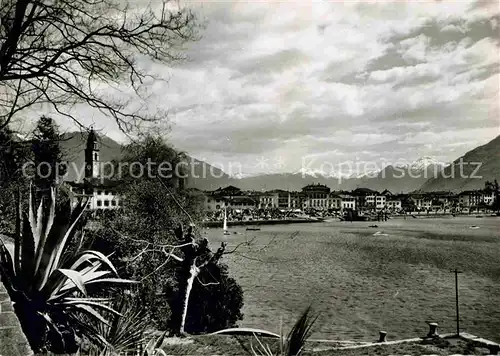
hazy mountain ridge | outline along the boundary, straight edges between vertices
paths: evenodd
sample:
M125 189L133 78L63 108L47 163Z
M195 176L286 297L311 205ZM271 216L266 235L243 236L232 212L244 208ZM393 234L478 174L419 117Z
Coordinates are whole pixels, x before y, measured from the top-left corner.
M302 170L296 173L270 174L238 179L233 185L246 190L264 190L281 189L299 191L306 185L314 183L324 184L334 190L351 190L362 187L380 191L388 189L394 193L407 192L413 191L419 189L429 178L433 176L443 168L444 164L428 157L425 157L407 165L396 167L389 165L379 171L375 171L348 176L328 176L317 170Z
M196 187L203 190L214 190L222 186L230 185L235 183L236 179L230 177L224 172L218 168L189 156L186 157L188 181L188 186ZM62 134L60 145L64 156L64 160L68 162L68 171L65 177L65 181L81 181L83 178L85 159L85 152L88 134L85 132L70 132ZM124 146L103 134L98 134L98 139L100 159L101 163L111 162L120 159L124 153Z
M479 189L483 187L485 180L491 180L500 178L500 136L490 142L471 151L455 161L455 165L462 159L466 162L483 162L479 172L484 178L476 179L442 178L450 175L451 165L444 168L445 164L430 157L423 157L409 164L393 166L389 165L380 170L346 177L326 176L319 171L309 171L303 170L293 173L275 173L269 174L232 177L216 167L187 155L188 174L187 186L204 190L214 190L220 187L232 185L244 190L263 191L267 190L282 189L292 191L300 191L306 184L323 184L334 190L351 190L362 187L380 191L387 189L394 193L405 193L417 190L430 191L444 190L459 191L469 189ZM75 180L78 176L73 168L76 167L83 172L84 162L84 151L86 144L87 133L78 132L64 133L61 145L66 160L71 163L65 180ZM107 162L120 158L123 153L123 146L104 135L99 135L100 153L100 162ZM463 171L470 175L475 168L471 165L465 165Z
M68 162L68 172L64 179L68 181L81 181L83 178L85 163L85 151L88 134L85 132L80 132L70 132L62 134L62 138L60 142L61 149L63 153L63 159ZM98 142L100 146L100 162L110 162L121 157L123 150L122 145L102 134L98 136Z
M430 179L423 184L421 188L422 191L434 191L447 190L455 192L470 190L480 189L484 188L484 184L487 180L492 181L495 179L500 180L500 135L491 141L468 152L454 161L453 163L442 170L442 174L435 178Z

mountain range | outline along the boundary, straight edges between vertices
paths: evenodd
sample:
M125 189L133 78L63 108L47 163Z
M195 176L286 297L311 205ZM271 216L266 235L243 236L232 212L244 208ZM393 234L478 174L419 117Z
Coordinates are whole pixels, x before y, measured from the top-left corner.
M456 192L460 191L480 189L484 187L485 181L500 180L500 136L497 137L486 144L473 149L457 159L450 165L446 167L436 176L426 181L421 188L422 191L436 191L447 190Z
M486 180L500 179L500 135L489 143L471 150L448 166L430 157L424 157L408 165L389 165L380 170L365 174L343 177L329 176L317 171L301 171L293 173L277 173L252 176L231 177L220 169L207 163L188 156L186 162L190 173L188 179L188 186L203 190L214 190L220 187L232 185L244 190L258 191L280 189L292 191L300 191L303 186L310 184L323 184L334 190L351 190L362 187L380 191L387 189L394 193L405 193L418 190L425 191L440 191L444 190L457 192L462 190L479 189L483 187ZM78 170L84 169L84 150L86 143L86 133L76 132L71 132L63 135L61 146L67 160L70 164L65 180L79 180ZM122 145L104 135L99 135L100 153L100 162L107 162L115 159L119 159L122 153ZM464 174L460 174L459 162L464 162L463 169ZM474 172L476 163L481 163L478 171ZM477 176L482 178L473 177L473 172Z

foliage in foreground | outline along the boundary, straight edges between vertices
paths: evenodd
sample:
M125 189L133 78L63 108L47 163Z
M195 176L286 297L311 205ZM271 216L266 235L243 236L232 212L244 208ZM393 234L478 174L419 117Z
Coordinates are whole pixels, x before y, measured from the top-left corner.
M0 128L8 124L11 118L34 105L48 104L57 112L78 122L71 109L72 105L81 103L105 113L116 120L121 130L129 130L142 122L149 122L163 118L164 112L155 107L155 113L147 109L145 95L155 73L139 63L139 58L169 65L184 59L183 44L196 39L198 26L193 12L181 4L169 1L137 7L120 0L81 0L63 1L1 0L0 5L0 91ZM96 85L110 84L107 90L96 90ZM133 97L140 101L140 105L129 105ZM109 88L115 88L121 95L113 95ZM134 89L126 94L122 89Z
M286 337L281 336L279 346L279 353L274 353L269 346L262 343L257 336L254 335L258 344L255 349L251 343L251 351L254 356L299 356L304 350L305 342L310 336L312 327L316 321L317 317L311 317L311 307L308 307L302 314Z
M6 234L12 234L15 228L15 199L13 193L19 190L23 192L27 192L28 183L26 178L22 171L22 167L29 160L29 150L20 141L9 127L0 128L0 232Z
M150 322L148 316L140 305L132 300L128 295L121 295L113 301L112 308L120 314L105 312L102 315L110 322L107 324L94 321L95 327L99 332L107 341L107 345L90 345L89 355L93 356L118 355L130 350L135 350L147 343L145 336L145 332Z
M152 318L156 329L175 331L179 330L186 297L186 284L191 276L194 254L203 254L197 258L198 265L203 265L192 284L186 323L186 332L193 333L211 332L234 326L236 322L242 318L241 309L243 303L242 288L228 275L227 266L213 259L209 261L211 252L209 246L191 251L190 245L181 247L184 236L177 236L173 228L180 225L189 225L202 219L203 198L184 188L182 176L187 172L182 170L185 157L167 144L163 138L158 136L146 135L139 141L125 147L122 163L127 161L132 168L132 162L140 162L146 167L150 161L154 163L152 170L160 163L172 170L161 176L140 175L138 171L126 172L121 176L120 194L127 197L123 207L118 213L110 212L101 215L101 230L92 232L89 240L92 248L107 254L113 253L112 260L119 270L121 275L141 282L141 287L137 291L136 296ZM203 240L198 231L192 246L200 244Z
M20 199L18 203L16 221L16 230L13 254L9 251L4 243L0 239L0 272L2 280L14 304L14 308L23 330L34 353L50 351L57 353L73 353L78 350L81 338L85 337L94 342L105 343L103 336L85 322L87 317L103 323L108 323L100 312L118 313L107 305L107 298L90 298L87 292L88 287L98 285L102 288L131 282L126 280L112 277L117 275L116 269L106 256L96 250L83 250L78 242L76 248L69 248L70 244L82 239L83 214L88 201L80 200L72 210L69 202L56 211L56 194L52 187L48 205L41 201L36 214L34 210L34 196L30 193L28 213L22 211Z
M243 319L243 315L241 312L243 305L243 291L241 287L234 278L230 277L227 265L220 261L209 263L205 268L201 270L198 280L194 283L189 302L189 307L186 319L185 330L192 334L207 333L215 332L223 329L235 327L237 322ZM180 298L183 296L173 294L174 297Z

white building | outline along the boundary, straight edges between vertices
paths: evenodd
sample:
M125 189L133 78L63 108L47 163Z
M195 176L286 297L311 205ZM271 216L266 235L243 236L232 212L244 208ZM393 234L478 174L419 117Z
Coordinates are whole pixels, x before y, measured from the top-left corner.
M81 182L66 182L69 189L72 194L74 199L78 199L84 197L89 199L88 208L92 210L109 210L119 208L122 204L121 198L116 189L121 182L101 178L100 173L100 161L99 148L96 135L93 129L91 129L88 136L85 151L85 179Z
M355 197L350 195L345 194L341 194L343 195L340 195L341 201L341 209L356 209L356 202Z
M259 196L258 207L262 209L275 208L277 208L279 203L279 194L275 192L264 192L266 193L261 193Z
M330 188L324 185L318 184L311 184L302 188L302 193L304 197L304 208L313 208L319 210L327 210L329 207L329 202Z
M387 200L386 205L388 209L395 211L401 210L402 206L402 203L400 199L389 198L391 199Z
M414 203L418 210L428 210L432 208L432 199L431 197L424 194L415 194L410 196L410 197Z
M329 208L338 210L342 208L342 198L337 194L333 194L332 192L329 196Z
M228 205L227 203L227 199L223 197L217 196L205 195L205 205L207 210L210 211L216 211L222 209Z
M481 199L483 203L490 206L494 204L495 200L495 192L492 190L483 190Z
M370 194L372 195L367 195L365 198L365 206L369 208L382 209L386 206L386 201L387 199L385 195L375 194Z

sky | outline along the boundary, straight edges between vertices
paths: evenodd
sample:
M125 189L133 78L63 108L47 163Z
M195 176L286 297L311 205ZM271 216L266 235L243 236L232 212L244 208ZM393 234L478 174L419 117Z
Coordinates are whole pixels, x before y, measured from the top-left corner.
M232 166L245 175L264 173L333 169L344 162L410 162L424 156L448 163L473 148L486 143L500 134L499 77L500 2L468 1L345 1L230 1L182 2L193 10L204 24L200 41L189 44L186 50L190 60L171 67L148 62L153 73L168 80L155 83L153 87L155 94L147 105L168 110L169 128L164 134L175 147L233 174ZM114 139L123 141L123 136L111 120L85 110L81 112L85 123L97 122L96 127Z

